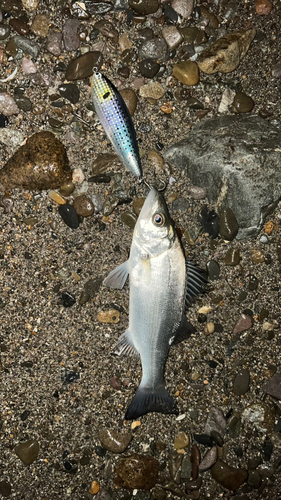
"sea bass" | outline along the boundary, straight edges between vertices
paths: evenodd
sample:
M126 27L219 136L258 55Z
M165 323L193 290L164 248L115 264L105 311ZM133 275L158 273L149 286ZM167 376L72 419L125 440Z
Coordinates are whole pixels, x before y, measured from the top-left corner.
M119 354L140 354L142 369L142 380L135 396L129 406L125 418L133 419L150 412L177 413L177 406L165 387L164 370L170 346L187 338L196 330L188 321L185 314L187 307L193 302L197 295L204 292L206 281L203 271L186 259L179 238L169 214L167 206L163 196L153 187L149 192L135 226L129 259L112 271L104 281L104 285L113 288L122 288L129 274L130 279L129 316L129 327L121 336L118 343Z
M95 72L92 77L91 84L91 93L96 112L107 136L111 142L116 152L125 166L136 176L142 178L142 170L139 152L134 126L131 117L124 101L121 95L114 85L103 75L99 72Z

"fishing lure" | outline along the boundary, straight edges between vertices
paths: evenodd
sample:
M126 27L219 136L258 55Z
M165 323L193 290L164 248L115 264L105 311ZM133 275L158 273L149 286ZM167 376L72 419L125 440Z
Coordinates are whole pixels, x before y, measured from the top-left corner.
M92 98L96 112L107 136L111 142L116 152L125 166L136 176L141 179L142 177L142 170L138 146L134 126L128 110L124 101L121 95L114 85L104 75L99 72L95 71L92 77L91 86L91 92Z

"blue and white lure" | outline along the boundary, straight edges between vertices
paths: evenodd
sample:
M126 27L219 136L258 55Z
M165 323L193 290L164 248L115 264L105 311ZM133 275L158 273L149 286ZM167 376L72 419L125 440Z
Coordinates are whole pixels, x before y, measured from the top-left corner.
M99 72L95 71L92 77L91 84L91 92L92 98L96 112L107 136L111 142L116 152L125 166L136 176L140 179L142 178L142 170L141 163L135 130L131 117L124 101L118 90L106 77Z

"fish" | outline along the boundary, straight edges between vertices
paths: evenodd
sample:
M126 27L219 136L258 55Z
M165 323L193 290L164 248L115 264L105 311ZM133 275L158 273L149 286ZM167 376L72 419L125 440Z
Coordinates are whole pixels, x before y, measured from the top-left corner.
M183 248L163 196L154 186L149 192L147 196L135 226L128 260L117 267L104 279L103 284L111 288L122 289L129 275L129 327L121 336L117 344L117 354L140 355L142 370L142 378L138 389L125 414L125 420L132 420L150 412L160 412L166 414L177 414L178 410L175 402L166 389L164 375L165 365L171 345L176 344L186 339L196 330L186 318L186 310L194 301L198 295L205 292L207 280L204 271L190 261L186 259Z
M134 125L127 107L120 93L110 80L100 72L94 71L91 81L91 95L95 110L107 136L116 152L123 164L127 167L129 171L141 180L142 176L142 169L138 145Z

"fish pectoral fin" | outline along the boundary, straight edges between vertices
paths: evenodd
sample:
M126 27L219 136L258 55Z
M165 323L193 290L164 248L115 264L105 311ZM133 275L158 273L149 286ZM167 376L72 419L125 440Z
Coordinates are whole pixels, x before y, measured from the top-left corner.
M151 412L158 412L166 414L179 414L178 409L175 401L169 394L164 385L154 389L147 387L142 387L141 384L136 393L127 410L125 417L126 420L132 420Z
M120 337L116 346L116 348L114 351L114 353L120 356L121 355L135 356L139 355L138 351L136 349L132 340L130 331L127 329Z
M185 304L187 308L193 303L198 295L205 293L205 290L207 282L206 275L205 271L197 266L191 262L187 260L186 263L186 274L187 278L186 283L186 291Z
M172 345L176 345L189 338L191 334L196 332L196 330L193 326L187 319L185 315L183 315L181 322L181 323L175 334L174 339L172 343Z
M112 271L110 273L104 280L103 283L105 286L116 289L122 289L125 284L126 281L129 273L128 268L128 260L127 260Z

